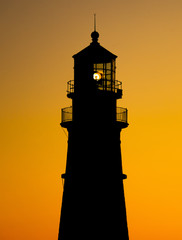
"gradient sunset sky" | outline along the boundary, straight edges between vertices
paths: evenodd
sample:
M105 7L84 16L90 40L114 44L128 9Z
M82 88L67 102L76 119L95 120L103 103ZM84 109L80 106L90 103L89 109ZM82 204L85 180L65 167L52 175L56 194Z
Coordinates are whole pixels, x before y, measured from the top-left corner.
M99 41L102 46L118 56L116 74L117 79L123 83L123 99L119 101L118 106L127 107L129 112L129 128L122 130L121 141L124 173L129 177L124 182L129 233L130 240L182 240L182 234L182 128L182 0L176 0L30 0L0 0L0 29L1 33L0 42L1 51L0 56L0 134L0 193L0 240L57 240L63 187L60 175L65 172L67 145L67 138L60 126L60 109L71 105L71 100L66 98L66 83L73 78L73 55L89 45L91 41L90 35L93 30L93 15L97 13L97 30L100 34Z

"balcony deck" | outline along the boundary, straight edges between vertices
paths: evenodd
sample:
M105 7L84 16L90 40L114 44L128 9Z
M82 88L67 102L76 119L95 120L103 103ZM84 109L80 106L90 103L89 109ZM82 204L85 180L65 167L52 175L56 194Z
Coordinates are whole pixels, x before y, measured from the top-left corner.
M98 81L97 80L96 84L98 91L101 91L107 93L114 93L115 97L118 99L122 98L122 82L117 80L113 81L104 79L102 79ZM67 97L69 98L73 98L74 94L74 80L71 80L67 82Z
M122 128L126 128L128 125L128 112L127 108L117 107L116 110L116 120L115 122L118 127ZM68 107L61 109L61 126L65 128L67 128L71 126L73 121L72 106L70 107Z

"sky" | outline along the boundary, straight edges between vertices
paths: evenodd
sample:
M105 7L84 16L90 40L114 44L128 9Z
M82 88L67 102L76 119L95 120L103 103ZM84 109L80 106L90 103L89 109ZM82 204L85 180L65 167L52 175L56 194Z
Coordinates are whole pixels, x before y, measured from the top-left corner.
M60 126L60 109L71 105L71 100L66 97L66 85L68 81L73 79L73 55L89 45L91 41L90 35L94 27L93 22L95 12L97 16L97 30L100 34L99 41L102 46L118 56L116 74L117 80L122 81L123 87L123 99L118 101L118 106L127 107L129 127L121 132L122 159L124 172L129 177L124 182L128 224L130 240L162 240L182 240L182 181L181 177L182 163L181 143L182 129L182 67L182 0L176 0L68 0L0 0L0 45L1 49L0 60L0 185L1 192L0 203L0 240L7 240L41 240L56 240L58 235L59 222L63 188L61 176L65 171L67 148L67 135Z

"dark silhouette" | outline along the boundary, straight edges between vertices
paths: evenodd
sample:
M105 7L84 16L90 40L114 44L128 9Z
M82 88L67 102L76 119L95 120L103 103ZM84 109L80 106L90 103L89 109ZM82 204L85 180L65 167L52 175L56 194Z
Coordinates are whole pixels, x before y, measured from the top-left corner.
M73 56L74 60L74 81L68 81L67 97L72 99L72 107L62 109L62 119L61 126L68 129L68 147L66 173L61 175L64 180L64 186L59 233L59 240L68 240L77 239L81 240L94 239L113 239L128 240L128 230L127 225L123 181L127 177L122 171L120 140L120 131L128 126L127 119L127 109L116 106L117 99L122 98L122 93L121 82L115 80L115 61L117 56L113 54L101 46L98 42L99 33L95 31L91 33L92 43L87 47Z

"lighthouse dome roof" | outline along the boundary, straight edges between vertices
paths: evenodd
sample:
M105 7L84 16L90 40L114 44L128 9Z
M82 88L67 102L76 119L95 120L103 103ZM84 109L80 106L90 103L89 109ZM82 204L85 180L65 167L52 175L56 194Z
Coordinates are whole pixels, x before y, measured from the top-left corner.
M101 46L98 42L99 33L95 31L91 33L92 40L91 44L76 54L72 57L76 60L81 60L91 62L89 61L100 62L107 62L112 60L113 59L117 58L117 56L112 53L105 48Z

